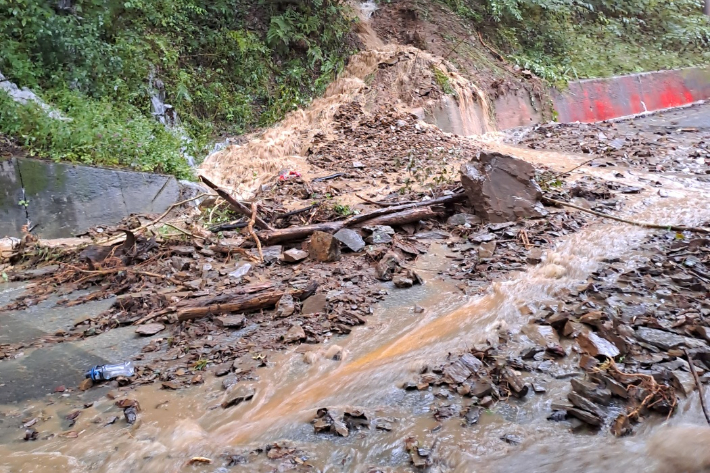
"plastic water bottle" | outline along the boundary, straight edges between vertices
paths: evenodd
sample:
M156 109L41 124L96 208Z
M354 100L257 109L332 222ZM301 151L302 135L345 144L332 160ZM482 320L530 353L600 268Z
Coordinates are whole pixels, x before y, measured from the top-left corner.
M134 368L131 362L129 361L125 363L101 365L95 366L85 373L86 378L89 378L95 381L109 380L120 376L129 377L134 376Z

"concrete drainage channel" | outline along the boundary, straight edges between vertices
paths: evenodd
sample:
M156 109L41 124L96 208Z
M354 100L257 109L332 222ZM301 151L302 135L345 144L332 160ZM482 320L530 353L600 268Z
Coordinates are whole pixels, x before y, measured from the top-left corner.
M22 226L29 224L35 234L42 238L63 238L73 236L97 225L112 225L133 213L161 213L179 198L180 184L171 176L94 167L15 157L0 162L0 236L22 237Z

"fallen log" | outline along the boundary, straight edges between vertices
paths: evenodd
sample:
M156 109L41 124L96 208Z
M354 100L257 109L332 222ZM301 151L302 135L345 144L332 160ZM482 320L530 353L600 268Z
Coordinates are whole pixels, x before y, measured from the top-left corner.
M270 281L264 283L252 284L236 288L234 290L221 293L215 296L206 296L182 300L174 306L174 310L179 310L185 308L199 307L208 305L212 305L231 302L235 297L258 293L269 289L273 289L273 285Z
M370 212L354 216L344 220L309 225L289 227L282 229L260 231L258 235L261 241L265 244L269 245L281 242L306 238L316 231L320 231L328 233L333 233L343 228L354 227L366 222L369 224L371 220L379 217L402 212L406 210L425 207L429 207L440 204L451 204L465 200L467 196L463 193L456 194L437 198L426 201L378 209Z
M285 294L291 294L294 299L299 300L307 298L314 293L318 285L315 281L311 281L307 287L303 290L291 291L280 289L270 289L253 293L242 293L231 294L231 298L227 299L225 294L215 297L197 298L189 301L190 307L179 308L176 312L178 321L182 321L200 318L210 315L216 315L225 313L246 311L262 309L274 307Z
M221 302L228 302L237 296L253 294L273 287L270 281L265 283L253 284L240 287L235 290L212 297L208 296L184 300L180 301L177 305L170 306L151 313L133 323L133 325L141 325L157 317L175 312L183 308L190 308L206 304L204 303L218 304ZM134 294L126 297L140 297Z
M243 215L250 218L252 217L252 212L250 208L234 199L230 194L217 186L204 176L200 176L200 178L206 185L212 189L231 206L234 210ZM258 215L255 219L255 223L259 228L267 230L272 230L272 227L262 219Z
M379 225L397 226L424 220L430 219L444 215L443 213L435 211L429 207L419 207L388 215L385 215L371 219L356 225L354 227L370 226Z

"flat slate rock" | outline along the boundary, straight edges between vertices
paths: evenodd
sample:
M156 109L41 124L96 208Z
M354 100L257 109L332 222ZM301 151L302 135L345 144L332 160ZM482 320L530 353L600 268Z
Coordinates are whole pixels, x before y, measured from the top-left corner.
M361 236L356 231L349 229L341 229L332 236L339 241L352 251L357 252L361 251L365 246L365 242Z
M245 319L244 315L232 315L228 316L222 316L214 318L215 323L220 326L226 328L240 328L244 325Z
M148 323L150 324L141 325L135 329L136 333L143 336L151 336L156 334L160 332L165 329L165 325L158 323Z

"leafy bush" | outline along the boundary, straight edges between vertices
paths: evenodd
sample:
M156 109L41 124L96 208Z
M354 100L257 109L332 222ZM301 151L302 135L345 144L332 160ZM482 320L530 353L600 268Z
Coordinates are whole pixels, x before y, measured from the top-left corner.
M88 164L129 167L136 170L172 174L179 178L192 178L192 172L180 152L181 140L153 119L143 116L139 111L124 107L117 109L107 100L89 101L84 97L72 92L64 92L56 95L53 101L64 115L64 119L51 118L35 103L20 104L13 101L4 91L0 91L0 131L13 136L33 153L53 159Z
M702 0L441 0L458 14L474 23L475 27L484 31L516 63L553 82L563 82L567 80L586 77L601 77L619 74L710 63L710 22L702 13Z
M74 100L86 100L85 113L110 104L110 112L102 111L100 120L107 120L107 113L117 114L113 124L122 123L125 116L150 116L149 76L154 75L164 83L168 103L173 105L193 138L222 133L242 133L256 126L269 125L291 110L306 103L322 90L344 64L344 59L353 49L348 36L352 21L344 0L273 0L256 2L243 0L125 0L121 1L91 0L0 0L0 72L21 86L27 86L48 97L70 89ZM64 149L55 151L55 156L69 153ZM72 4L68 9L59 8L63 3Z

